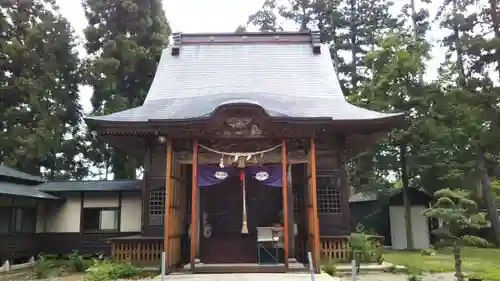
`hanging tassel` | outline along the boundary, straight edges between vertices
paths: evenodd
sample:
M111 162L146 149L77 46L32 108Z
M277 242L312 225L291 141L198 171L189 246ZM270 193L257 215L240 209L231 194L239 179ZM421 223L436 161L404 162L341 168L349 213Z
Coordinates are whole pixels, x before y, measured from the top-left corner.
M245 178L245 174L243 170L240 170L240 180L242 183L243 203L242 227L241 232L243 234L248 234L247 218L246 205L246 191Z
M221 154L221 157L219 165L220 168L224 168L224 154Z

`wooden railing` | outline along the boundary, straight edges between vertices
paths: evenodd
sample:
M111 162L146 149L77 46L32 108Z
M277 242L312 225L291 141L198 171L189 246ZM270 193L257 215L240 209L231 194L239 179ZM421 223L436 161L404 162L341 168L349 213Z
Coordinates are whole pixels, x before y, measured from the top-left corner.
M337 261L348 261L349 257L348 240L348 236L332 236L328 237L320 237L321 260L326 260L331 259Z
M144 237L140 238L121 238L109 240L111 245L111 258L118 261L129 261L135 264L145 266L160 266L161 258L161 254L163 250L163 238L155 238Z
M332 259L336 261L345 262L351 258L351 254L349 249L348 240L348 236L327 236L320 238L321 259L324 260ZM383 236L376 236L374 235L369 238L373 239L376 244L382 244Z

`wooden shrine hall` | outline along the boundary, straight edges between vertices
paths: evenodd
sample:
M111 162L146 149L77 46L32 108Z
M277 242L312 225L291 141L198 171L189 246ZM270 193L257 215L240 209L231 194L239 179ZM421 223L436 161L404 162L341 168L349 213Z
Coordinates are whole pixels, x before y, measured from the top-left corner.
M296 264L307 263L307 252L311 251L313 263L317 266L323 257L346 258L345 242L352 229L348 201L350 195L347 171L347 161L383 137L405 117L398 113L379 113L349 104L344 97L332 64L328 47L320 43L319 32L283 32L276 33L173 34L174 43L163 51L152 85L142 106L106 115L86 118L86 123L110 145L144 162L142 197L142 226L140 235L111 239L112 256L117 259L129 259L137 263L159 265L162 251L166 251L166 264L169 271L187 269L196 272L272 271L280 272L294 269Z

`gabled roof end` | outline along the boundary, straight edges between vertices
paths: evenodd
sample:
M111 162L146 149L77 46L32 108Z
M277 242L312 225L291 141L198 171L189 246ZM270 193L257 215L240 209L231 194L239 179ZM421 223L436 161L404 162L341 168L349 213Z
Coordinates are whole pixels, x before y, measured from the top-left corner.
M313 54L317 55L321 54L321 46L320 35L320 31L318 30L314 30L316 31L311 31L311 38L312 42Z
M182 33L180 32L176 32L172 34L173 42L172 48L171 52L172 56L179 56L182 43Z

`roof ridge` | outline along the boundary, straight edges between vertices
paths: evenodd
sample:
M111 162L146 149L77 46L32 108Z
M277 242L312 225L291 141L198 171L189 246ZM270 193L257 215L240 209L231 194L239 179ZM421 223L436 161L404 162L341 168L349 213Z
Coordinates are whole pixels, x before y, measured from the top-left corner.
M223 33L188 33L176 32L172 34L173 42L171 49L171 56L180 56L181 45L188 44L198 45L201 44L253 44L257 43L266 44L282 44L287 43L289 44L308 43L312 45L312 50L313 54L317 55L321 54L320 30L315 30L314 31L302 32L253 32Z

